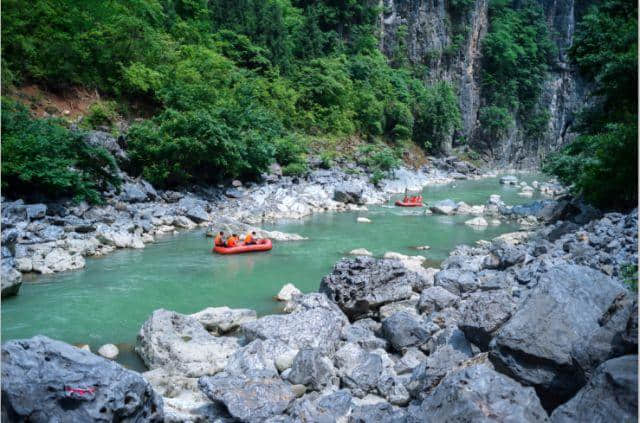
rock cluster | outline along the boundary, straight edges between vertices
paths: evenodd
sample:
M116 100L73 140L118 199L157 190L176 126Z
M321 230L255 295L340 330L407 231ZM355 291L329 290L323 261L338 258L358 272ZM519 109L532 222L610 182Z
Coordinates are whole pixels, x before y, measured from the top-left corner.
M139 332L137 351L151 370L143 375L163 399L156 413L164 413L164 421L257 421L280 422L311 421L525 421L529 422L634 421L637 417L637 299L622 283L625 265L637 260L637 211L627 215L609 214L584 226L567 228L558 236L562 221L536 232L503 235L479 247L459 246L437 271L422 268L423 259L388 252L383 259L361 256L342 259L321 282L321 293L284 295L286 314L258 317L251 311L212 307L190 316L164 310L156 310ZM9 343L3 350L3 396L11 401L7 412L24 413L21 366L60 366L56 357L47 365L48 352L32 359L21 345L34 340ZM40 407L44 416L56 415L59 402L43 405L30 402L28 407ZM154 393L136 395L136 404L160 404ZM10 350L20 364L5 366L4 349ZM67 346L109 367L117 364ZM73 362L65 367L67 373L85 365Z

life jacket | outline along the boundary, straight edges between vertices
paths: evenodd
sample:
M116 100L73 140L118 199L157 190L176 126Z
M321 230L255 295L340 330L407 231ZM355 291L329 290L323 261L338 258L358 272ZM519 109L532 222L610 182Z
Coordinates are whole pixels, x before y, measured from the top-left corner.
M220 234L217 234L214 239L214 244L215 246L219 246L224 244L222 238Z
M253 236L251 234L247 234L244 241L245 244L250 244L254 242Z
M237 243L237 237L234 237L232 236L227 239L226 244L227 247L235 247Z

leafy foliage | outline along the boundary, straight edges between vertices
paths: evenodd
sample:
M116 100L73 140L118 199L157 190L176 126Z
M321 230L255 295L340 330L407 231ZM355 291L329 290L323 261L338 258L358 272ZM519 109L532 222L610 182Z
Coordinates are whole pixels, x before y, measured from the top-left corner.
M305 162L303 141L307 135L338 137L358 136L371 142L383 141L394 144L413 139L434 150L459 127L459 112L453 88L441 84L428 86L410 70L402 44L390 62L379 52L376 28L379 10L375 3L355 0L340 3L332 0L237 0L196 1L186 0L62 0L54 4L48 0L28 2L9 0L3 3L2 25L3 47L3 83L37 83L58 91L77 84L96 90L117 102L143 101L154 118L132 125L129 136L132 161L127 169L165 187L196 182L210 182L226 177L256 177L273 159L298 171ZM112 125L117 116L115 104L103 101L93 106L83 124L86 129Z
M537 112L535 107L538 101L548 66L555 52L540 4L533 0L526 0L522 2L513 2L509 0L491 0L489 12L490 28L482 44L483 62L482 81L483 96L488 104L479 112L483 127L487 130L487 138L502 137L512 122L506 115L512 114L518 117L523 123L527 135L533 137L540 134L548 117Z
M24 195L34 190L52 197L73 196L78 200L87 200L94 203L101 201L99 191L110 186L117 186L119 181L116 175L117 168L113 157L104 149L92 147L85 143L81 133L70 131L53 120L34 120L23 106L7 100L2 100L2 127L3 131L2 150L2 188L8 195Z
M545 165L545 170L556 175L566 184L573 184L573 190L592 203L605 209L630 208L637 204L637 158L638 154L637 135L637 116L638 110L636 93L638 87L637 58L637 5L623 0L607 0L589 10L577 27L574 46L571 51L572 57L585 77L594 84L592 106L584 112L576 126L581 133L574 142L558 153L550 156Z

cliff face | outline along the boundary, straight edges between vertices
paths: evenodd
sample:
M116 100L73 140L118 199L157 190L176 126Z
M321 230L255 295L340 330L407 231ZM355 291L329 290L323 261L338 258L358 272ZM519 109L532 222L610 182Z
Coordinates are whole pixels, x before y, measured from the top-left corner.
M428 82L443 80L449 81L457 87L463 127L461 133L453 134L451 138L463 139L498 163L526 167L536 166L547 153L556 150L570 141L574 136L572 125L575 114L581 106L585 97L584 85L568 61L567 50L572 44L577 11L574 0L539 0L544 10L547 24L558 49L558 53L546 77L539 103L540 108L547 111L549 115L546 131L540 137L533 139L524 137L521 123L514 117L516 123L504 138L491 141L490 149L481 135L478 118L479 109L484 103L481 87L482 62L481 45L489 27L488 8L489 0L476 0L465 8L451 6L451 0L382 0L381 31L381 49L388 57L392 57L402 45L400 38L405 36L406 54L411 63L424 65L427 70L425 78Z

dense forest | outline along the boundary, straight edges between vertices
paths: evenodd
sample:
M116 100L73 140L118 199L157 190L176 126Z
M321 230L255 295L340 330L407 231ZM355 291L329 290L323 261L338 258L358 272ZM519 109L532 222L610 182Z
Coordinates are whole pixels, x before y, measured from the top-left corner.
M379 2L352 0L138 0L32 1L7 0L3 2L2 35L3 140L2 145L3 192L15 196L33 189L49 195L101 201L98 192L109 184L117 186L116 163L105 151L82 143L82 135L63 118L37 119L7 94L20 85L35 83L55 93L79 86L99 91L101 98L79 124L80 131L106 127L119 136L115 121L123 117L133 122L126 133L128 160L117 164L132 175L140 175L162 188L217 182L226 178L254 179L276 160L288 176L307 172L307 154L312 146L328 168L336 158L335 144L354 137L360 141L357 158L374 170L374 182L399 164L404 149L415 143L428 153L439 154L443 142L461 126L457 89L448 81L425 82L426 65L407 60L402 36L391 58L382 54L379 47ZM637 110L637 6L629 0L609 0L593 5L579 23L570 57L593 88L592 100L581 115L578 140L550 158L545 167L597 205L622 208L636 202ZM483 96L486 102L479 115L487 139L500 136L513 124L511 115L522 117L528 137L538 137L549 117L536 106L546 71L556 50L539 1L494 0L490 3L489 30L483 42ZM472 2L456 0L446 7L467 14Z

